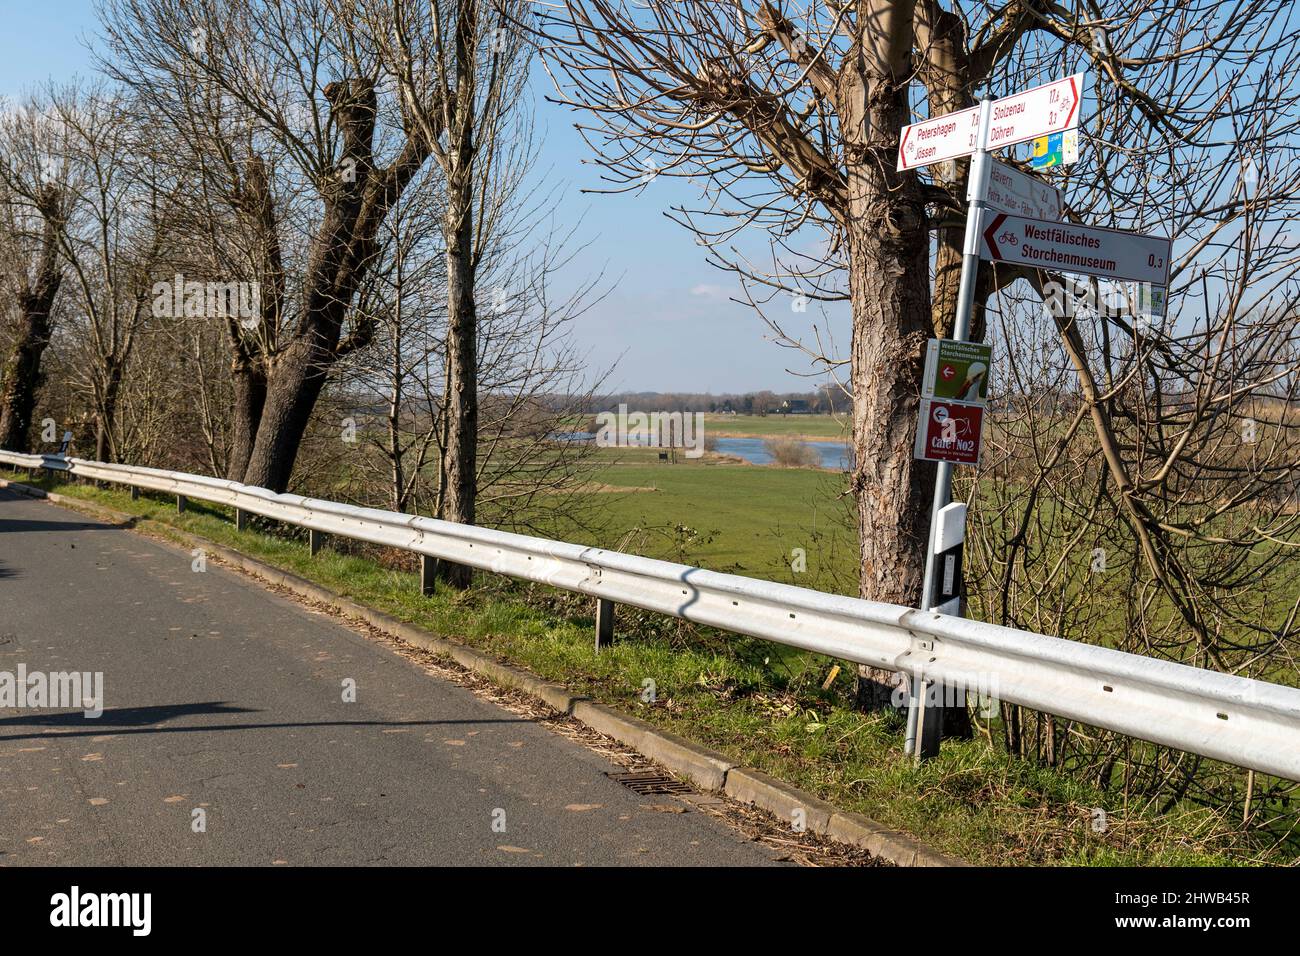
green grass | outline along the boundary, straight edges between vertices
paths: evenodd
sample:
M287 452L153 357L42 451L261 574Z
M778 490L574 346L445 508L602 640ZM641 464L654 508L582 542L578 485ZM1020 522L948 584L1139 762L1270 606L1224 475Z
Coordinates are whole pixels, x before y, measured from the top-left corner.
M176 516L171 499L131 501L125 492L57 483L47 478L39 485L147 518L143 527L165 533L174 527L207 537L436 633L485 649L590 696L715 747L741 763L766 770L845 809L866 813L885 825L909 831L932 846L977 863L1184 865L1291 861L1297 854L1294 844L1271 848L1260 833L1243 833L1222 813L1191 806L1160 816L1059 773L1015 760L981 740L945 742L939 758L917 769L901 753L902 722L897 712L862 714L846 706L853 673L847 666L826 691L820 687L832 662L808 654L789 659L770 644L624 608L619 610L619 644L599 655L593 650L591 602L548 589L480 574L473 591L420 597L415 574L393 568L393 553L345 555L326 550L313 560L301 539L258 531L238 533L225 510L192 502L190 512ZM1110 815L1106 833L1094 833L1090 823L1095 806ZM654 680L658 693L653 707L640 701L644 680Z
M792 415L770 414L766 416L744 415L705 414L704 434L722 437L764 437L785 436L819 440L845 439L850 429L847 416L813 415Z
M556 527L557 537L612 547L621 533L629 537L627 550L718 570L830 590L839 582L851 582L856 559L844 503L836 498L844 483L841 475L815 470L717 464L679 459L678 464L645 463L633 458L594 471L593 479L612 490L601 493L601 503L614 533L596 536L576 528ZM803 549L805 570L794 571L795 549ZM697 533L677 532L679 526Z

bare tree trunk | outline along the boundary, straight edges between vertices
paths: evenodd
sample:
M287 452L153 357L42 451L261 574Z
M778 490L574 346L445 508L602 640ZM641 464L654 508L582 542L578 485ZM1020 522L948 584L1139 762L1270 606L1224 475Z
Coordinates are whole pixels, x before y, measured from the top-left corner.
M42 356L49 342L52 329L50 315L62 278L58 257L61 194L51 185L40 194L39 207L45 222L35 284L22 290L18 297L18 324L11 354L3 369L3 390L0 394L0 448L14 451L28 452L31 422L42 377L40 367Z
M3 390L0 394L0 448L26 453L29 449L31 421L42 379L40 368L41 359L50 338L49 306L37 303L34 296L24 295L19 302L20 317L12 352L3 369Z
M850 291L853 318L852 365L854 467L852 479L858 510L861 555L860 592L864 598L915 607L920 601L935 467L912 458L924 349L933 329L928 282L928 222L916 179L893 173L893 164L868 159L848 167ZM841 113L845 135L861 156L892 156L898 133L908 116L906 84L892 81L899 64L858 62L842 76ZM891 672L861 667L857 695L862 707L888 707L896 679Z
M95 414L95 433L96 439L95 460L103 462L111 462L116 460L116 445L114 431L116 424L118 401L123 372L123 365L113 364L103 370L103 379L98 390L100 395Z
M233 396L231 448L226 473L228 479L241 482L245 481L248 465L251 458L266 398L267 384L264 372L245 358L242 363L238 358L232 372Z
M422 163L428 147L408 140L401 156L387 170L374 170L372 153L376 119L376 94L371 80L329 83L324 92L343 130L343 156L352 161L355 177L339 179L327 194L323 218L315 237L303 290L305 314L296 333L269 363L265 398L244 482L278 492L285 492L313 409L333 366L347 353L364 347L373 339L373 317L360 317L346 339L341 341L344 320L357 288L371 264L376 251L375 236L387 210Z
M265 161L255 156L246 163L244 181L235 188L235 204L257 236L260 244L260 303L259 328L265 333L279 328L285 292L285 280L282 250L278 234L274 202ZM232 441L226 477L243 483L253 452L267 396L267 368L259 340L252 334L245 334L239 323L232 320L227 325L228 342L232 355L233 414Z
M313 409L325 383L328 371L334 360L332 351L326 352L316 344L314 335L295 339L278 355L266 389L266 396L257 430L256 439L243 482L281 493L287 489L299 448Z
M466 189L460 222L452 232L453 241L447 248L449 305L448 356L449 378L447 405L446 493L443 498L442 518L469 524L474 522L475 475L478 414L477 387L477 325L472 272L468 256L472 233L472 218Z
M454 153L448 184L448 205L446 226L448 299L448 392L446 398L447 440L444 447L444 492L441 496L440 518L467 524L474 523L475 513L478 422L477 341L473 213L474 107L475 58L477 42L477 0L462 0L458 8L457 37L457 110L450 134ZM469 567L443 562L439 566L439 577L453 587L469 586L472 574Z
M400 319L393 336L391 346L393 355L392 360L393 378L389 403L388 424L388 453L391 465L391 503L395 511L404 512L406 503L406 490L404 466L404 449L402 444L401 425L402 406L404 398L401 373L402 364ZM397 308L400 315L400 299Z

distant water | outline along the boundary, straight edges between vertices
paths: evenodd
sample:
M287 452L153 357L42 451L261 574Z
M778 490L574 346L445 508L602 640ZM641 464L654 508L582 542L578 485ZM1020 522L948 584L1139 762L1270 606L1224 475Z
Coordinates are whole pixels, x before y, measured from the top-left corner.
M718 453L738 457L755 464L764 465L773 463L773 456L768 452L763 438L748 438L720 437L716 439ZM849 466L848 448L844 443L824 441L807 441L802 443L817 451L821 459L821 467L834 470L847 470Z
M748 462L759 465L770 465L774 459L765 446L765 438L719 437L715 439L717 453L740 458ZM833 470L848 470L850 462L847 445L841 442L825 441L803 441L820 455L820 464L822 468ZM595 436L588 432L557 433L556 438L563 441L592 441Z

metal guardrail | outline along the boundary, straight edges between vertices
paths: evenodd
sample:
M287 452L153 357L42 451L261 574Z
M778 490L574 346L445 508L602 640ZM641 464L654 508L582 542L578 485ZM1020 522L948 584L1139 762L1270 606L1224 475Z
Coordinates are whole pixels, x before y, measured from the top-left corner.
M270 491L210 477L54 456L23 455L0 450L0 462L24 468L66 471L77 476L214 503L316 531L387 546L641 608L858 663L921 675L924 679L990 693L997 699L1288 779L1300 780L1300 689L1240 677L996 625L707 570L614 551Z

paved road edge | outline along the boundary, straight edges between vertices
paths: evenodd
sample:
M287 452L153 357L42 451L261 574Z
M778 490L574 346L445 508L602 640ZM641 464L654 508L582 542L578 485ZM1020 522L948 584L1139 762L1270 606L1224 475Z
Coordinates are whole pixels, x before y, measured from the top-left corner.
M570 691L514 665L503 663L466 645L440 637L377 610L364 606L299 576L247 556L205 538L168 526L169 533L207 550L249 575L330 607L340 613L362 621L402 641L452 660L467 670L537 698L562 713L662 764L702 789L721 792L739 802L756 806L788 821L796 809L803 809L807 829L836 841L865 849L873 855L901 866L968 866L966 862L931 849L904 832L889 829L861 814L841 811L824 801L762 771L739 766L716 751ZM0 479L0 487L99 517L108 517L133 529L138 517L78 498L48 492L22 483Z

